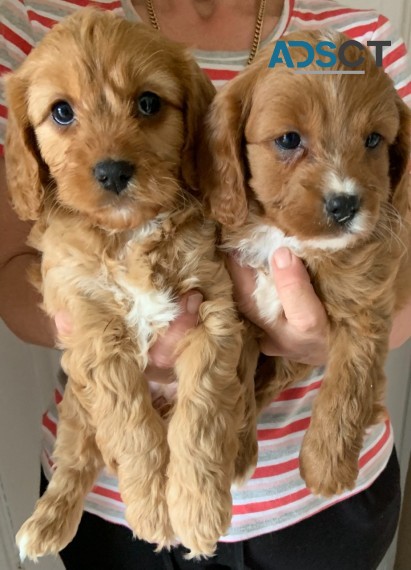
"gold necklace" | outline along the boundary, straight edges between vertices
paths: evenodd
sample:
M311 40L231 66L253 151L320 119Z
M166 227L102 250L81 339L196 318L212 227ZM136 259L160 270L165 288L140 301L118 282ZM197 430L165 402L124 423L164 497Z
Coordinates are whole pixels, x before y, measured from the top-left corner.
M252 44L247 62L247 66L252 62L259 48L260 43L261 39L261 35L264 19L265 8L266 4L266 0L260 0L260 2L254 31L254 35ZM157 15L154 8L152 0L145 0L145 4L146 8L149 18L151 26L156 30L160 30Z

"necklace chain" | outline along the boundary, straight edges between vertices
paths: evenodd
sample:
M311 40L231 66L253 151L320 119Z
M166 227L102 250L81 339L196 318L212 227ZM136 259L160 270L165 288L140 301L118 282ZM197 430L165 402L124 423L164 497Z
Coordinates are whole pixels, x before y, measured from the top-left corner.
M255 25L253 41L252 44L247 62L247 66L252 62L259 48L261 37L265 12L266 0L260 0L258 12ZM154 8L152 0L146 0L145 3L151 26L156 30L160 30L157 15Z

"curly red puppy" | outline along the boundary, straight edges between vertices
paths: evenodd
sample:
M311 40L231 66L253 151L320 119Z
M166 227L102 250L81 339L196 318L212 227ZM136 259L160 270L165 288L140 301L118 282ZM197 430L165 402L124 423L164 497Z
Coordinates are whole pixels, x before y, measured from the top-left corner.
M17 537L22 555L34 559L44 554L57 552L73 538L82 512L83 500L104 463L117 473L128 521L138 537L168 547L176 535L191 551L191 556L212 554L217 540L226 530L231 520L231 488L244 412L244 395L237 371L241 347L241 328L232 299L232 287L220 254L215 251L215 223L206 220L192 190L196 185L195 157L202 119L214 93L212 85L184 48L167 40L143 25L127 22L110 14L86 10L55 26L6 84L10 112L6 153L9 188L15 209L22 219L36 220L29 241L42 253L41 278L37 281L49 316L66 309L73 318L73 332L61 335L60 342L64 352L62 362L69 378L61 409L55 456L56 468L46 494L38 501L33 516L24 524ZM178 380L177 398L167 425L153 407L144 373L150 347L178 313L178 297L194 287L203 293L199 326L187 334L179 347L175 369ZM250 463L255 462L256 441Z
M404 301L410 290L409 233L407 224L411 125L410 113L382 68L378 67L371 53L352 46L344 52L349 61L356 63L363 54L363 62L353 68L338 62L332 71L358 71L364 74L326 74L316 61L303 70L317 73L301 74L281 63L268 67L273 45L262 51L254 63L220 91L213 102L208 119L208 158L203 178L203 189L213 216L223 225L222 238L224 248L236 253L236 258L256 271L255 298L261 318L273 323L283 314L267 264L278 247L287 246L303 259L310 274L313 285L329 316L329 356L322 385L315 402L311 424L305 436L300 457L300 469L308 487L315 493L330 495L354 486L358 472L358 459L366 428L384 416L383 400L385 385L384 365L393 313ZM290 383L307 375L310 367L279 358L266 358L258 371L256 385L259 410ZM338 47L349 38L336 32L313 31L288 35L285 40L303 40L314 47L322 40L331 40ZM307 52L301 47L289 47L293 65L306 60ZM255 351L255 338L258 332L249 333L250 353Z

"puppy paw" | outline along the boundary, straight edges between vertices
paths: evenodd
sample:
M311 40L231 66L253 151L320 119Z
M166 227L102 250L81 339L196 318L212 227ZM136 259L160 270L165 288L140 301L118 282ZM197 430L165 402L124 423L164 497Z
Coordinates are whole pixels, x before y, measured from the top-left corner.
M132 528L134 535L140 539L157 545L159 551L163 548L170 548L174 543L174 534L170 522L167 505L164 498L160 496L156 497L152 496L129 503L126 508L126 518Z
M22 526L16 536L16 543L18 547L21 561L23 561L27 558L36 562L39 557L51 554L55 555L72 541L78 526L79 518L72 518L68 512L64 513L59 513L52 510L40 514L36 511Z
M342 445L340 439L335 441L334 445L330 442L326 444L323 437L319 434L310 433L309 429L304 439L300 455L300 472L302 477L305 481L307 487L314 494L321 495L327 497L340 494L346 490L350 490L354 488L359 469L358 464L358 454L352 449L357 446L351 446L344 443Z
M197 489L193 490L184 485L177 485L171 481L167 488L167 496L171 523L178 540L190 551L184 558L189 559L197 559L214 555L217 542L221 536L225 534L230 524L232 511L232 501L228 484L225 492L218 491L214 479L212 479L205 482Z

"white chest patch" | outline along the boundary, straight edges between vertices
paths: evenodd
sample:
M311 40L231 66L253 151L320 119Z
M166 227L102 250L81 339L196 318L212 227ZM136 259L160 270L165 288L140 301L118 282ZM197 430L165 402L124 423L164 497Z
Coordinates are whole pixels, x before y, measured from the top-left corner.
M146 355L150 346L150 340L161 330L170 324L178 315L180 311L177 300L174 298L171 290L143 292L135 287L122 283L122 290L128 292L128 301L131 301L131 307L126 317L126 322L129 328L135 331L142 354Z
M278 296L274 282L269 272L269 261L275 251L281 247L286 247L290 249L297 255L301 255L302 251L301 243L295 238L285 236L283 232L275 227L258 224L253 225L241 230L242 237L238 240L238 236L232 236L226 244L224 249L229 250L235 250L237 257L241 264L250 266L256 269L256 288L253 294L261 317L267 322L274 323L282 312L282 306Z

